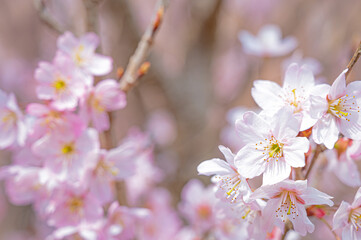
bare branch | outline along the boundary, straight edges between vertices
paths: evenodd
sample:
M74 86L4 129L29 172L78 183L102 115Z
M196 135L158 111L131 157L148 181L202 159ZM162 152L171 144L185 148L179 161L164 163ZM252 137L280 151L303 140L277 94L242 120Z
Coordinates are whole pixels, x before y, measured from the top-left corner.
M39 14L39 16L43 23L44 23L51 29L52 29L58 33L61 34L65 31L53 17L53 16L49 11L44 1L45 0L34 0L34 3L35 7Z
M307 179L316 161L319 157L320 153L324 151L326 149L320 145L316 145L318 146L316 148L314 154L311 160L310 165L305 175L304 179Z
M347 67L348 70L345 75L346 78L346 80L349 74L352 70L353 67L358 60L361 54L361 42L360 42L358 47L355 52L352 58L348 64Z
M98 35L98 5L104 0L83 0L83 2L86 12L86 31L91 32L97 33Z
M147 58L154 40L155 34L159 28L162 22L165 10L167 6L168 0L159 0L157 4L156 10L153 19L151 23L147 28L140 41L133 55L130 59L127 67L122 78L120 83L120 87L124 92L128 92L137 82L140 76L139 72L143 70L141 68L145 62L146 58Z

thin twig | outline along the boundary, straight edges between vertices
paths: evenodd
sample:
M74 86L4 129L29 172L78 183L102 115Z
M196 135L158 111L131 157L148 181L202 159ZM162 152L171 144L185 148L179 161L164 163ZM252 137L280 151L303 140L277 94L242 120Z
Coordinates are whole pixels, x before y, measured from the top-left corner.
M39 16L43 23L44 23L51 29L52 29L58 33L61 34L65 31L53 17L53 16L49 11L44 1L45 0L34 0L34 3L35 7L39 14Z
M334 232L331 225L323 218L319 218L330 230L335 237L336 240L341 240L339 236Z
M153 19L143 35L133 55L130 59L127 67L122 78L120 83L120 87L124 92L128 92L137 82L139 78L139 71L142 65L145 61L150 51L152 45L154 41L155 34L159 28L160 24L162 23L164 12L167 6L168 0L159 0L157 4L156 10Z
M345 75L346 78L346 80L349 74L352 70L353 67L358 60L361 54L361 40L359 44L359 45L354 54L352 58L348 64L347 67L348 70Z
M312 157L310 165L304 177L304 179L307 179L315 163L318 158L320 153L323 152L324 149L320 146L322 145L317 145L317 146L314 153L313 157Z
M90 32L98 33L98 6L102 0L83 0L83 2L86 12L86 29L89 33Z

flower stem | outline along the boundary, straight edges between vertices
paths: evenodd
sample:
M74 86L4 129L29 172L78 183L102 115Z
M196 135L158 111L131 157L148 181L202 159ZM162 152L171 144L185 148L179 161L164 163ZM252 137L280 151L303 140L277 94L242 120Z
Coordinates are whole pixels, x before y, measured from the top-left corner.
M341 238L332 230L332 226L323 218L319 218L330 230L335 237L336 240L341 240Z
M345 75L346 80L349 74L352 70L353 67L358 60L361 54L361 40L359 44L359 45L350 61L347 66L348 71L345 74Z

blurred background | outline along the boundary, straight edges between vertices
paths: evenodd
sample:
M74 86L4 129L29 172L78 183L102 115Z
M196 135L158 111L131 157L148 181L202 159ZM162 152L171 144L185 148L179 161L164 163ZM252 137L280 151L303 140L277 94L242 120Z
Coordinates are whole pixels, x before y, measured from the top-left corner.
M347 65L361 38L361 2L357 0L340 1L336 0L257 0L171 0L149 58L152 67L136 87L128 93L128 106L123 110L112 113L112 138L115 143L121 142L131 132L147 132L154 144L154 162L161 174L155 185L166 188L171 194L172 206L177 207L183 187L190 178L198 178L209 184L210 178L197 176L197 165L202 161L215 157L222 157L217 146L223 144L236 150L237 146L227 134L227 127L231 126L235 116L228 111L236 107L257 109L251 95L252 82L257 79L272 80L282 84L285 66L293 58L312 58L320 63L317 80L331 83ZM34 73L39 61L51 61L56 52L56 40L59 34L41 21L33 1L13 0L2 0L0 10L0 89L15 93L22 109L30 102L36 102ZM116 78L116 68L126 66L154 12L156 0L103 0L98 7L98 33L101 38L101 52L114 58L114 71L105 78ZM257 56L246 54L237 34L244 29L254 35L266 24L274 24L280 27L283 37L292 36L298 40L297 49L279 57ZM29 206L11 206L3 193L0 197L1 207L0 239L29 239L21 233L29 230L34 214ZM45 0L46 7L62 29L71 31L79 37L86 32L85 9L82 0ZM335 197L335 203L344 200L351 201L356 190L342 185L332 173L325 172L318 176L317 188ZM361 67L358 62L349 78L359 80L361 75ZM7 151L1 151L1 165L9 164L11 156ZM307 239L325 239L324 235L318 236L316 231Z

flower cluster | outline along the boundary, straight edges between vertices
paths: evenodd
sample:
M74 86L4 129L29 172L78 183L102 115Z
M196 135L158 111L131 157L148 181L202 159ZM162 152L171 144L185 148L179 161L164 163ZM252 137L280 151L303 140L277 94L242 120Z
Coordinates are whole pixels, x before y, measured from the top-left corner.
M1 178L5 180L5 188L11 203L18 205L33 204L38 217L47 223L52 230L47 239L72 239L78 237L85 239L131 239L135 232L132 228L136 223L150 214L149 210L119 206L116 200L115 183L120 180L129 179L137 173L136 158L141 158L140 152L144 151L145 147L139 147L140 140L126 140L114 149L100 149L99 134L109 128L108 112L126 107L126 96L115 79L103 80L94 85L94 77L109 74L112 69L112 58L95 53L100 40L95 34L89 33L79 38L74 37L72 33L68 32L58 38L58 49L52 62L40 62L35 72L35 78L38 84L36 88L37 97L43 103L29 103L23 110L18 106L14 95L0 91L1 116L0 133L0 148L12 150L14 155L12 164L1 169ZM110 206L105 213L104 206ZM145 156L143 161L150 157Z
M360 87L361 81L356 81L346 85L346 76L348 69L344 70L336 79L331 86L327 84L318 84L311 69L306 66L300 66L296 63L292 63L287 68L282 87L273 81L261 80L255 81L252 90L253 98L261 110L258 114L252 111L238 110L234 120L235 127L227 129L228 140L237 141L237 144L230 143L235 153L223 146L219 147L226 160L216 158L202 162L197 168L199 174L208 176L213 175L212 181L215 185L214 195L222 204L221 208L225 215L230 219L236 218L239 222L238 227L242 228L246 226L248 237L262 239L267 235L260 235L264 229L270 236L276 227L284 232L285 224L292 223L293 230L303 236L314 231L314 225L307 216L317 216L322 219L326 212L320 215L315 213L314 209L318 209L323 205L333 206L332 197L310 186L304 173L311 161L316 161L311 157L318 154L315 149L327 148L323 154L329 161L329 167L344 184L354 187L361 185L359 173L355 161L360 159L361 121L360 107L361 103ZM334 217L334 229L343 228L344 239L358 239L360 235L358 231L360 224L359 197L357 194L353 205L343 202ZM242 32L241 36L244 47L254 51L245 40L248 35ZM263 176L262 185L256 189L250 186L257 183L257 176ZM260 38L270 30L261 30ZM253 225L248 221L243 221L251 216ZM245 215L240 214L246 210Z

